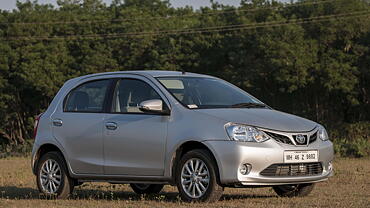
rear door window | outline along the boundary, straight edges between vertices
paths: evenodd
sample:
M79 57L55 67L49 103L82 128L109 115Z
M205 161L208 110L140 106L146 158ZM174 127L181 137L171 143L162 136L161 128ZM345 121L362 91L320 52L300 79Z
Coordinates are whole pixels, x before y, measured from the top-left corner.
M79 86L71 91L68 95L64 107L64 111L67 112L103 112L104 108L105 97L106 97L110 80L100 80L88 82Z

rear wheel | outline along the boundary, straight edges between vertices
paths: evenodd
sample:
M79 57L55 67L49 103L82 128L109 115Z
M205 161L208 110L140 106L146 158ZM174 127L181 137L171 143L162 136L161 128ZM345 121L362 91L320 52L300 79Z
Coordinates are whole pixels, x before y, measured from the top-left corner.
M36 180L39 191L49 197L54 197L58 198L63 199L67 198L72 192L74 187L72 179L68 176L67 171L68 171L62 155L58 152L52 151L54 152L49 152L42 156L38 163L36 175Z
M140 194L158 194L163 189L164 185L162 184L145 184L135 183L131 183L130 185L132 189L133 189L135 193Z
M181 159L177 169L176 180L177 186L181 197L183 201L192 202L214 202L219 200L222 195L223 191L223 187L218 184L217 176L217 166L211 155L207 150L198 149L187 152Z
M284 197L301 197L306 196L309 194L310 194L314 187L314 184L296 184L292 185L288 185L274 186L273 189L279 196Z

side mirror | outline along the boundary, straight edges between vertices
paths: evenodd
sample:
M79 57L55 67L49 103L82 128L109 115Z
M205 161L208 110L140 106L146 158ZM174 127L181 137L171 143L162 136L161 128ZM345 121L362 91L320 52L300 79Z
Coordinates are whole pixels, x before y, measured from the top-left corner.
M139 108L141 111L145 112L161 114L169 115L169 111L163 109L163 104L162 100L156 99L152 99L154 100L147 100L140 103Z

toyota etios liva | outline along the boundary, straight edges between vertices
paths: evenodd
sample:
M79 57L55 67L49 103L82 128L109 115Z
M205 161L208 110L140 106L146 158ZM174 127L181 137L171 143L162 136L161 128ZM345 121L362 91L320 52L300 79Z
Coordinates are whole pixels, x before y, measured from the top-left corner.
M148 194L159 193L165 184L176 185L183 201L215 201L219 199L225 187L252 187L271 186L279 196L304 196L310 193L315 183L326 180L332 173L333 147L323 126L310 120L274 110L246 92L227 82L217 78L200 74L162 71L132 71L95 74L72 79L66 82L57 94L46 111L36 119L35 130L36 138L32 155L32 168L37 180L38 189L44 194L65 198L71 193L74 187L88 181L104 181L112 183L129 183L134 191L139 194Z

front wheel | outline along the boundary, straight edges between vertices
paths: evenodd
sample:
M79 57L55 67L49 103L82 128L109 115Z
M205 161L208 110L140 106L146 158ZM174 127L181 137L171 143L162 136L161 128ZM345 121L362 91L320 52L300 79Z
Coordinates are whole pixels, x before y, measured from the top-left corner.
M130 185L132 189L133 189L135 193L142 195L143 194L158 194L163 189L164 185L162 184L147 184L131 183Z
M54 197L58 198L63 199L67 198L72 192L74 187L72 179L68 176L67 171L68 171L62 155L58 152L49 152L42 156L37 165L36 180L39 191L49 197Z
M295 184L293 185L288 185L274 186L273 189L280 197L301 197L306 196L309 194L310 194L314 187L314 184Z
M176 179L177 186L181 197L183 201L190 202L214 202L219 200L222 195L223 191L223 187L218 184L217 175L217 166L214 160L208 151L199 149L187 152L181 159L179 164L177 168Z

